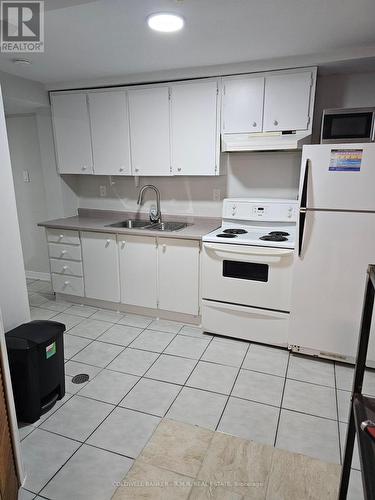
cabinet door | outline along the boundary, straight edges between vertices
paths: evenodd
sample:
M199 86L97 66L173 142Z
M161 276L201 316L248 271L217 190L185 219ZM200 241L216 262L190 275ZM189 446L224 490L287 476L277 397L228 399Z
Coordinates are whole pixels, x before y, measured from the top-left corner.
M59 172L63 174L93 174L93 165L91 147L91 138L86 93L73 93L71 94L53 94L51 97L52 111L56 149Z
M118 236L120 264L121 302L125 304L153 308L157 308L157 256L156 241L154 237L127 236Z
M304 130L308 129L310 119L309 115L310 109L310 97L312 85L312 72L291 73L293 74L274 75L266 77L265 88L264 113L264 131Z
M218 170L217 166L219 154L218 150L219 144L217 121L217 81L209 81L201 83L176 84L171 86L171 139L172 161L172 171L174 175L215 175Z
M199 311L199 241L165 238L160 238L158 246L158 272L159 294L159 308L165 310L172 311L194 315L198 315Z
M84 275L85 291L86 297L116 302L120 302L119 269L118 256L116 236L111 234L87 232L81 232L81 239Z
M167 87L151 88L130 90L128 94L129 98L130 131L131 139L131 149L133 174L146 176L170 175L170 124L169 101L169 92Z
M262 132L263 105L264 89L264 77L245 77L243 78L228 78L223 80L224 87L223 90L223 110L222 133L243 133Z
M130 158L130 149L129 126L127 99L125 91L118 91L116 92L96 92L88 94L92 140L94 170L95 174L106 175L131 175Z

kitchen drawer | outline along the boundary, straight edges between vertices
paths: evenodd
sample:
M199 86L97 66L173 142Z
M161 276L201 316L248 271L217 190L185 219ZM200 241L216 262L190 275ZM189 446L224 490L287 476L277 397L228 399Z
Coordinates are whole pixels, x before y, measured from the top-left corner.
M288 342L289 313L237 305L206 300L202 300L202 325L203 331L249 341L253 341L262 343L275 345L287 348Z
M47 238L48 242L79 245L80 243L79 232L70 230L52 229L47 229Z
M84 285L83 278L79 277L69 276L65 276L57 274L52 274L52 284L54 292L80 296L84 296Z
M83 272L82 263L80 262L66 260L60 259L50 259L51 271L53 273L68 275L83 277Z
M49 254L50 258L59 259L70 260L81 261L81 245L69 245L54 243L49 243Z

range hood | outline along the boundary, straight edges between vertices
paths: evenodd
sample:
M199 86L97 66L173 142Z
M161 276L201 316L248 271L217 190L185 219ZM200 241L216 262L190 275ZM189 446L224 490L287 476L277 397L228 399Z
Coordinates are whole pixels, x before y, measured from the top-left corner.
M302 145L311 143L311 132L307 130L303 131L283 132L267 132L248 134L222 134L222 152L249 151L274 151L297 150L302 149Z

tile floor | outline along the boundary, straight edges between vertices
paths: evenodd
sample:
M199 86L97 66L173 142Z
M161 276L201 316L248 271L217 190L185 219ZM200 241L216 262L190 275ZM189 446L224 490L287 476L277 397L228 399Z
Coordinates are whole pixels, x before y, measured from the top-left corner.
M53 500L72 498L79 500L109 500L115 490L115 483L122 479L149 439L163 417L203 427L337 464L341 462L345 436L353 370L345 365L292 355L283 350L235 340L213 337L190 325L55 301L48 282L28 280L32 319L50 319L65 323L66 397L36 423L20 427L25 465L28 475L21 498L43 498ZM365 394L375 395L375 372L367 372L364 387ZM72 377L79 373L89 373L90 382L80 385L72 384ZM353 469L353 488L360 489L360 473ZM357 454L352 467L359 469Z

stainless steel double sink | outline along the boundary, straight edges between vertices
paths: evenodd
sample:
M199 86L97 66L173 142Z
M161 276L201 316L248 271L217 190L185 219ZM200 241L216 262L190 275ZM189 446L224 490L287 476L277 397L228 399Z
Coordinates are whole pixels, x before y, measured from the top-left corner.
M185 228L189 225L188 223L171 221L158 223L151 223L148 221L136 219L127 219L127 220L107 225L106 227L122 228L129 229L139 229L157 231L177 231Z

